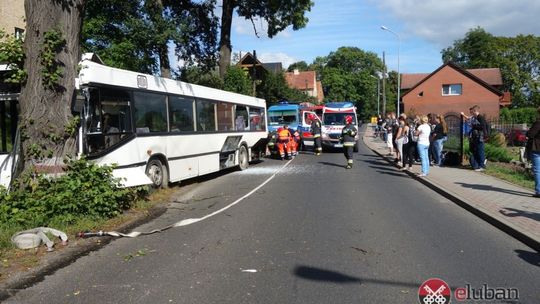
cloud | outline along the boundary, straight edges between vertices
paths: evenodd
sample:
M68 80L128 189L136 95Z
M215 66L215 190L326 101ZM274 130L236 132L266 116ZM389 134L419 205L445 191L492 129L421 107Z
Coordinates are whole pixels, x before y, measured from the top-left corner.
M405 23L404 35L415 35L421 37L442 47L450 46L454 40L462 38L470 29L479 26L495 36L514 36L518 34L527 34L540 35L537 19L540 14L540 0L518 0L514 1L502 0L407 0L372 0L384 12L389 12Z
M266 63L277 62L281 62L284 69L287 69L290 64L294 63L299 61L299 60L282 52L273 53L266 53L262 52L264 53L258 54L258 58L261 62Z

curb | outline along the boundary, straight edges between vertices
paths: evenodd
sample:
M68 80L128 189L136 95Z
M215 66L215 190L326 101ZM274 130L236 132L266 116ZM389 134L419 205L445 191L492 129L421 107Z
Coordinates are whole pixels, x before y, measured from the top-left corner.
M65 249L54 257L44 258L41 264L29 271L20 274L16 274L0 285L0 302L14 296L19 291L44 280L45 276L49 275L73 263L79 258L104 247L116 238L112 237L100 238L100 242L95 242L88 240L83 241L81 244L77 244L72 248ZM167 209L165 206L159 205L148 210L148 214L141 215L132 220L121 225L116 230L120 232L126 233L134 228L150 221L162 215Z
M402 171L434 191L453 202L459 206L475 215L526 245L540 253L540 241L526 232L524 232L514 226L513 224L502 221L490 215L479 208L477 208L466 202L464 199L440 186L436 183L428 179L419 177L411 171ZM368 145L363 136L362 139L366 147L382 158L396 168L398 166L392 161Z

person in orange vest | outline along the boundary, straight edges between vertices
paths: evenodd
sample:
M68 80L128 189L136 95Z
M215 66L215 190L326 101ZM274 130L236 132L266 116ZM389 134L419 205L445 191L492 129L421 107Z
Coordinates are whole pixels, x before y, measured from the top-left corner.
M299 148L301 137L300 139L300 134L298 130L293 131L295 132L291 132L292 134L292 136L289 142L291 146L291 151L293 159L297 154L298 152L298 146Z
M283 128L279 128L277 134L278 137L277 140L278 149L282 160L285 159L285 150L287 151L287 155L291 156L291 146L289 143L292 136L288 128L288 125L284 125Z

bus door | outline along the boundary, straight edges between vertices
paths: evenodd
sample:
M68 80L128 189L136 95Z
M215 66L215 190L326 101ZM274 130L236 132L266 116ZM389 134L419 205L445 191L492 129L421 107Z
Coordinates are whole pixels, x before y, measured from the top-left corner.
M16 97L12 96L3 98L0 94L0 186L8 187L11 181L11 177L14 170L14 166L15 164L13 160L16 158L14 151L15 139L17 131L18 115L18 103Z

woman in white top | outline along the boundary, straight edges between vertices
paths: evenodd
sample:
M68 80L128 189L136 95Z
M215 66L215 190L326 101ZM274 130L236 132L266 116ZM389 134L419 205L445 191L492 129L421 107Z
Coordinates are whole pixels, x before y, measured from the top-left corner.
M422 169L422 173L418 176L427 176L429 172L429 168L430 166L428 153L430 144L429 139L431 131L431 128L428 123L429 120L427 116L423 115L421 118L421 125L417 129L415 133L418 137L417 147L421 161Z

